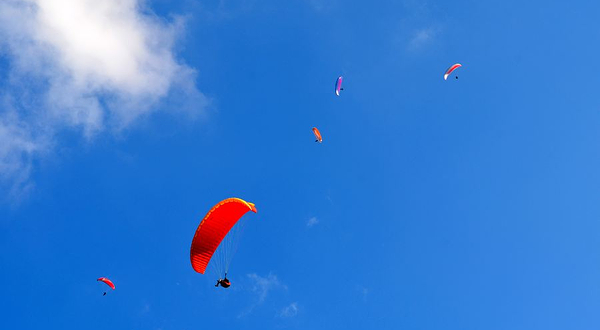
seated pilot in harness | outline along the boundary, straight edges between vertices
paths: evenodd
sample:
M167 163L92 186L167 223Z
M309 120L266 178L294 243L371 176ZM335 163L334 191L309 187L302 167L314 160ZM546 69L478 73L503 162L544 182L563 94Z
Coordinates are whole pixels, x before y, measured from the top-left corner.
M215 285L215 287L218 287L220 284L223 288L227 288L230 287L231 283L227 278L227 274L224 275L226 276L222 279L219 278L219 279Z

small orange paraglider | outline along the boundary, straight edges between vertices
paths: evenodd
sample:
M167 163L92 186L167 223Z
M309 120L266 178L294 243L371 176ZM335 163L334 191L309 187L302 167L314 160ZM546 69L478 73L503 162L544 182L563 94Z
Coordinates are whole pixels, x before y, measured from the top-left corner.
M314 142L322 143L322 137L320 131L315 127L312 128L314 134L316 138L316 141Z

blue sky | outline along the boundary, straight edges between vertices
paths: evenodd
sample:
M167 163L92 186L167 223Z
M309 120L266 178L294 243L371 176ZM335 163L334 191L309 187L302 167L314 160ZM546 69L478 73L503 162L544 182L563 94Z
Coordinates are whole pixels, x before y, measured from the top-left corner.
M93 9L89 0L79 0L76 15L65 15L65 1L9 1L0 5L0 140L0 252L0 308L6 328L31 329L271 329L597 329L600 325L600 174L600 99L598 87L600 26L597 17L600 4L579 0L569 5L545 2L489 1L428 2L424 1L222 1L95 1L106 6ZM198 222L213 205L227 197L239 197L257 204L258 214L249 214L241 244L229 273L234 286L227 290L213 288L215 276L195 274L189 262L189 247ZM104 297L96 277L111 277L118 289ZM441 79L446 67L460 61L459 79ZM339 98L332 93L336 76L344 75L344 91ZM318 126L325 142L316 145L311 127Z

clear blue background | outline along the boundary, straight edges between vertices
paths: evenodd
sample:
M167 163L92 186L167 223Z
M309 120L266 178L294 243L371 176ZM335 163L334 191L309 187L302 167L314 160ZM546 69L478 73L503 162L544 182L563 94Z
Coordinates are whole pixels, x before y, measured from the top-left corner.
M600 80L600 5L595 1L554 2L540 1L377 1L182 1L154 0L148 4L158 16L186 15L188 24L178 50L181 60L198 69L198 87L214 101L206 119L190 123L168 114L170 106L118 137L105 135L88 144L77 134L63 134L55 157L36 162L33 194L17 206L5 203L0 206L0 305L3 329L513 329L600 329ZM251 215L230 275L234 285L230 290L214 289L214 276L194 273L189 262L190 241L201 217L219 200L235 196L256 203L259 213ZM98 276L113 278L118 288L103 298ZM248 273L271 279L265 299ZM442 80L444 69L460 61L459 79ZM332 87L338 74L345 76L343 94L336 98ZM316 145L310 129L319 126L325 142ZM294 302L298 308L296 316L281 312ZM431 34L421 42L412 40L421 30ZM320 221L309 229L306 222L314 216Z

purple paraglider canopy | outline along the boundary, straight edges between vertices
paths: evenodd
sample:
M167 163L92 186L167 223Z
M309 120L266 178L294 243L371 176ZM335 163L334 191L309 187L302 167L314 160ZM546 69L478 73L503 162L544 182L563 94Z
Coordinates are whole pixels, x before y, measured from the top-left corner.
M340 94L341 89L342 91L342 76L339 76L336 81L335 89L335 93L338 97Z

